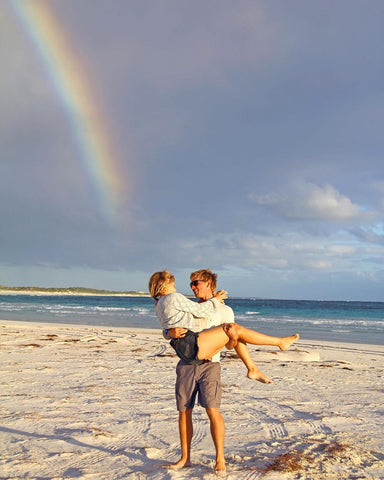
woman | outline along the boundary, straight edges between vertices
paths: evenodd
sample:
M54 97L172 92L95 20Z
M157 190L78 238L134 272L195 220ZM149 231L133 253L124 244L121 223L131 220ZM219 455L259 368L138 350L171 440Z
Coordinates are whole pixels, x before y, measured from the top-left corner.
M233 348L240 341L256 345L271 345L278 346L281 350L285 350L299 338L298 334L286 337L271 337L246 328L236 323L225 323L219 326L198 333L188 330L184 337L171 340L171 344L179 357L191 364L195 363L200 364L207 361L224 347ZM169 271L165 270L161 272L155 272L151 277L149 283L149 290L152 296L156 301L155 309L157 317L165 332L168 328L179 327L192 328L195 322L198 330L199 319L209 317L218 310L221 301L227 298L227 292L223 290L218 291L213 298L202 303L197 303L187 299L184 295L177 293L174 276Z

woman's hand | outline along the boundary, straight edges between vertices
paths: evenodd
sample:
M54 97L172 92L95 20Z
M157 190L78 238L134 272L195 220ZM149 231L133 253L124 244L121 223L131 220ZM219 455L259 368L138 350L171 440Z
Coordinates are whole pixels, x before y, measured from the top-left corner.
M179 338L184 337L187 330L186 328L176 327L172 327L174 328L169 328L167 331L168 336L172 338Z
M222 303L224 303L224 300L228 298L228 292L224 290L220 290L214 294L214 297Z

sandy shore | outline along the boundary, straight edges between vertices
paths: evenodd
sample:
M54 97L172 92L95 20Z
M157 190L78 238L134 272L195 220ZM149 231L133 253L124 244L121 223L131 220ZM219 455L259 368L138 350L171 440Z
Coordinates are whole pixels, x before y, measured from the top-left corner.
M176 461L180 455L174 392L176 357L157 330L146 330L0 321L1 397L0 454L0 479L65 479L69 478L102 479L207 479L217 477L212 473L214 450L204 409L195 406L192 468L175 471L164 468L165 464ZM222 411L226 424L227 479L384 479L384 350L382 346L331 343L300 340L296 349L286 352L267 347L251 347L252 355L262 371L275 381L270 386L247 379L241 361L226 353L222 362L223 401Z

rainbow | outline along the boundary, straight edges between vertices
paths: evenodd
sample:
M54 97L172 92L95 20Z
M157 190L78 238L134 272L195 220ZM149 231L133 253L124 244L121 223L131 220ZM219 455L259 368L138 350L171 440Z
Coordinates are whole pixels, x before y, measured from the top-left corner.
M126 187L122 174L119 170L120 163L117 155L113 150L112 136L109 130L105 114L97 103L93 93L94 89L75 50L71 46L61 26L47 2L17 0L10 2L12 10L22 25L39 55L45 70L51 81L71 127L83 167L96 192L100 210L105 218L112 224L116 223L117 209L122 195Z

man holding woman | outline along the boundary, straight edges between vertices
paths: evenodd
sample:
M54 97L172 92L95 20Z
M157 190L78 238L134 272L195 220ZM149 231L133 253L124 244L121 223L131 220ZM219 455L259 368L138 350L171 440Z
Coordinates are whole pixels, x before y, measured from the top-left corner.
M174 464L169 466L169 468L177 469L191 466L191 445L193 434L192 414L197 395L200 406L205 407L210 423L210 429L216 452L215 471L220 472L225 471L224 445L225 425L219 409L221 401L221 380L220 353L208 361L189 363L188 358L180 359L176 367L176 383L175 388L177 408L179 415L178 421L181 449L181 458ZM182 295L177 294L169 306L165 306L166 314L183 317L179 324L184 327L170 328L163 330L167 339L184 337L186 331L199 332L203 329L212 327L216 325L210 318L215 310L222 304L216 299L204 304L192 302ZM151 277L150 286L151 295L155 298L158 292L168 291L167 286L174 278L170 273L166 272L158 272ZM225 298L226 294L222 291L217 298ZM186 314L185 310L190 310L192 314Z
M193 433L192 412L197 392L199 392L199 403L206 409L210 422L212 436L216 450L216 472L225 471L224 446L224 438L225 432L224 421L219 410L221 397L220 366L220 350L225 345L229 348L235 347L238 354L248 368L248 377L266 383L272 382L258 370L249 354L246 343L275 345L284 350L297 340L298 335L287 337L270 337L245 328L233 322L233 310L221 303L226 297L226 291L215 292L217 275L208 270L200 270L191 274L191 287L195 294L203 303L196 303L177 293L173 275L166 271L156 273L151 276L149 287L152 296L156 301L156 313L167 338L172 338L171 343L181 359L177 366L176 396L179 415L179 427L182 455L173 468L182 468L190 465L190 452Z

